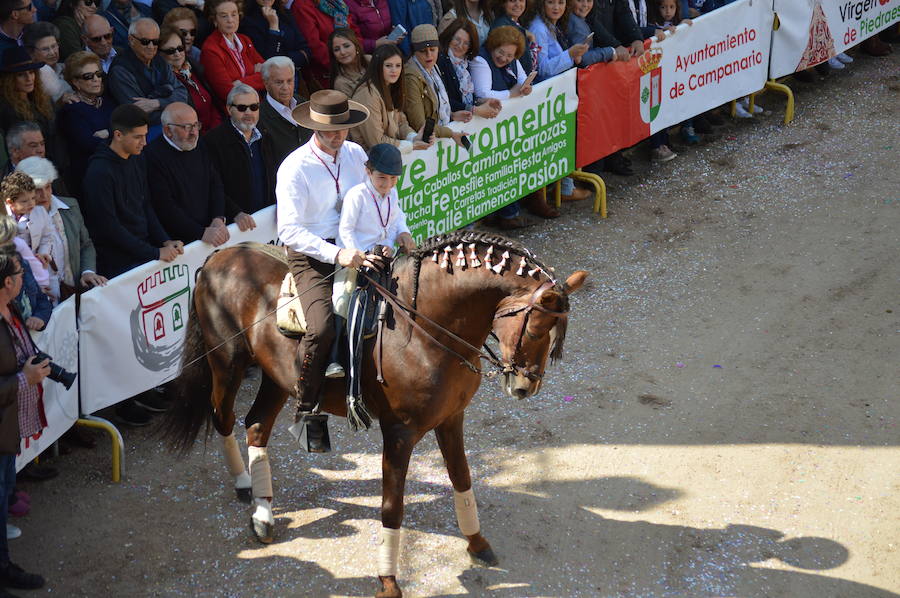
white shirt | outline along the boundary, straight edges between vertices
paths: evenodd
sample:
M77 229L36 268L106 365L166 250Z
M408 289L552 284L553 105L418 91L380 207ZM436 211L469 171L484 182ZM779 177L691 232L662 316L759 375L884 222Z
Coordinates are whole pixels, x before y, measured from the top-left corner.
M340 217L339 234L343 246L367 251L377 244L393 247L396 243L397 236L404 232L409 233L405 215L400 206L397 192L395 187L385 196L378 193L372 185L370 179L350 189L346 195Z
M112 63L117 54L117 53L114 47L111 47L109 55L104 59L100 57L101 65L101 69L106 73L108 73Z
M293 119L292 112L297 105L297 100L292 97L290 102L290 106L286 106L274 99L268 94L266 94L266 99L271 106L275 109L277 113L290 123L298 127L298 123Z
M277 172L276 193L276 211L279 239L289 248L325 263L334 263L339 249L337 245L324 241L329 238L337 239L341 205L340 201L350 189L366 180L365 165L368 158L362 147L350 141L343 142L336 161L316 146L316 139L314 135L307 143L295 150L284 159ZM337 175L340 193L336 189L335 177Z
M511 93L507 90L499 91L492 89L493 80L491 68L482 56L475 56L477 57L469 62L469 72L473 81L475 97L479 99L486 98L491 98L501 100L509 99ZM525 71L517 59L513 64L507 65L506 70L515 65L516 71L517 84L522 85L526 78Z

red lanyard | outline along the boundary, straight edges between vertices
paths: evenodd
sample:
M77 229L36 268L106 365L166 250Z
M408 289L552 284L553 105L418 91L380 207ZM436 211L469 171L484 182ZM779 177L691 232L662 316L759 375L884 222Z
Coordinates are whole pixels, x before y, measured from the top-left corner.
M379 221L383 229L385 237L387 236L387 227L390 220L392 207L389 194L387 197L388 201L387 214L386 218L382 218L382 215L376 195L370 190L369 192L372 197L375 206L378 213Z
M335 186L338 200L342 199L341 195L340 184L339 180L340 174L341 165L339 163L337 166L337 173L335 174L322 158L315 152L317 151L311 149L313 154L320 162L326 169L335 182Z

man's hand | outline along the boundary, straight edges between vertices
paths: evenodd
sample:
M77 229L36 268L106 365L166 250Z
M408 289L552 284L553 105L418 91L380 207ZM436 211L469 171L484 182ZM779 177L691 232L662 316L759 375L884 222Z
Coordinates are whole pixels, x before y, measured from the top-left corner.
M201 240L206 243L217 247L228 241L229 235L227 228L223 226L216 226L215 225L205 228Z
M241 232L254 229L256 226L255 220L248 214L241 212L235 216L235 222Z
M349 268L358 268L364 264L366 257L362 251L350 248L343 248L339 250L335 261L341 266Z
M666 31L662 29L656 29L654 34L658 42L659 42L663 41L666 37Z
M135 107L136 106L145 112L151 113L159 109L160 105L159 100L140 97L134 97L133 99Z
M629 47L629 52L632 57L637 57L641 56L644 52L644 44L642 40L635 40Z
M49 254L44 254L36 253L35 256L40 262L44 268L49 268L51 257Z
M165 245L159 249L159 259L165 262L171 262L175 260L179 254L178 250L174 247Z
M26 328L37 331L42 329L46 323L42 319L32 316L27 318L25 322Z
M615 48L615 53L614 60L621 61L626 61L630 60L631 55L628 49L623 46L619 46Z
M39 362L34 361L36 356L33 356L24 364L22 370L25 375L26 381L30 384L39 384L50 373L49 358ZM29 318L29 320L34 319L38 319L36 318ZM28 325L26 321L26 326Z
M451 113L451 121L467 122L471 121L472 117L472 112L467 110L460 110Z
M81 277L81 282L82 286L90 288L97 286L104 286L108 283L108 279L95 273L91 272L84 272Z
M405 232L398 235L397 240L404 252L410 255L415 248L416 248L416 244L410 233Z

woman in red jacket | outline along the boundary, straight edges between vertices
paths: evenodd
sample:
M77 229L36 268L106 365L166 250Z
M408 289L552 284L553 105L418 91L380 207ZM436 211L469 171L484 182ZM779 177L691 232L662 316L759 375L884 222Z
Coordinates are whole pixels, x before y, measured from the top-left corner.
M392 24L390 10L387 0L345 0L350 13L354 18L362 35L360 39L366 54L372 54L377 46L388 41L386 37L392 29Z
M240 5L234 0L209 0L205 6L207 16L215 28L203 44L201 55L201 62L204 68L204 75L220 107L224 109L225 99L235 83L242 82L259 91L264 90L264 83L260 71L264 60L256 50L249 38L237 32L242 14Z
M331 52L328 42L329 37L335 28L348 27L352 29L359 39L363 39L354 17L344 0L295 0L291 7L298 26L310 46L312 57L310 68L312 76L321 88L331 88L329 71L331 62Z

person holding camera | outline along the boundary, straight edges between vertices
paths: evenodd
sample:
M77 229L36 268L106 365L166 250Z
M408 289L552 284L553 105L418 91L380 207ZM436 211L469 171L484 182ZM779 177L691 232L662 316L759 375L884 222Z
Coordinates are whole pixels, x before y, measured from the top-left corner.
M39 360L34 357L38 352L13 302L21 290L24 270L13 247L5 247L0 250L0 341L0 502L6 502L14 489L16 480L15 457L20 445L20 439L38 432L47 424L41 406L41 382L50 372L50 359ZM0 532L0 597L12 596L3 588L34 589L42 587L46 581L39 575L25 572L22 568L11 562L6 535ZM0 530L6 529L7 509L0 507Z

